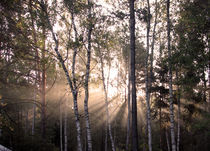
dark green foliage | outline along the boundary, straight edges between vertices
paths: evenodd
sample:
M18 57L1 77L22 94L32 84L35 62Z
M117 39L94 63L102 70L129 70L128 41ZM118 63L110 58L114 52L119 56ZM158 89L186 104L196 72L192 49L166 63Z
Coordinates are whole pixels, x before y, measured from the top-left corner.
M174 69L178 67L180 70L181 75L179 83L183 88L183 92L186 97L186 99L193 100L197 102L199 101L198 98L200 95L200 101L202 101L202 96L207 94L204 94L206 90L203 90L207 88L201 90L199 86L201 83L205 86L206 81L205 74L208 68L209 60L210 55L208 49L208 32L210 28L209 24L208 13L208 4L206 7L205 4L195 1L193 2L182 2L180 7L181 9L180 14L180 18L177 25L176 24L175 30L179 38L178 44L177 51L173 54L172 61L174 65ZM196 89L199 92L195 92Z

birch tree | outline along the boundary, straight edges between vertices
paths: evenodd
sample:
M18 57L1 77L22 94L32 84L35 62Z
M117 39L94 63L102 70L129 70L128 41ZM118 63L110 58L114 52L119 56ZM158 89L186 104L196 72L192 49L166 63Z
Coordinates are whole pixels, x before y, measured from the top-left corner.
M128 91L127 89L128 93L127 97L128 99L127 98L128 110L128 117L127 121L128 119L127 124L127 128L126 143L126 150L128 150L129 143L130 133L130 122L131 124L130 120L131 122L130 117L130 111L131 113L130 108L130 69L128 66L128 83L127 87Z
M172 72L171 55L171 43L170 30L171 26L170 15L170 0L167 0L167 38L168 42L167 46L168 52L169 68L169 93L170 109L170 125L171 135L171 139L172 151L176 151L175 132L174 131L174 114L173 99L173 95L172 78Z
M85 85L85 92L84 109L85 113L86 127L87 140L88 146L88 151L92 151L92 141L90 125L88 109L88 103L89 93L88 89L89 91L88 85L89 81L90 69L91 53L91 36L93 28L92 15L92 11L91 13L93 3L92 2L91 0L88 0L88 21L89 19L88 26L88 38L87 42L88 40L87 57L86 68Z
M59 42L53 29L53 27L50 21L48 13L46 9L46 5L44 1L42 0L40 4L41 9L45 12L46 17L48 25L54 41L55 43L54 51L56 52L59 62L60 62L63 69L65 73L70 89L72 93L74 105L74 109L75 121L77 133L77 149L78 151L82 151L81 131L81 130L79 118L78 106L77 101L78 93L75 76L75 70L74 72L75 67L75 63L76 57L75 59L77 52L75 48L74 51L72 66L72 79L71 79L68 71L66 67L65 62L59 51Z
M104 69L104 65L103 61L104 62L102 54L100 49L98 46L99 55L100 59L101 69L102 79L104 92L105 96L106 112L106 132L108 128L108 130L111 142L112 150L115 151L115 147L114 140L112 134L110 119L110 117L108 105L108 92L107 94L108 90L108 85L106 85L105 80Z
M151 115L150 106L150 93L151 77L149 75L148 63L149 59L149 48L150 42L149 42L150 26L151 15L150 12L150 4L149 0L147 0L147 49L145 61L145 78L146 92L146 96L147 112L147 125L148 129L147 127L148 133L148 141L149 151L152 151L152 139L151 124L151 120L150 113Z

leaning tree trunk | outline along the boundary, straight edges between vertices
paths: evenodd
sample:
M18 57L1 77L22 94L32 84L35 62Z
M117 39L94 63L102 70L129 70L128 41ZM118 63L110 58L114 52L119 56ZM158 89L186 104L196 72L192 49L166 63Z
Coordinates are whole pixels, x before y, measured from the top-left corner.
M171 55L171 50L170 43L171 39L170 34L170 0L167 0L167 31L168 45L168 49L169 71L169 92L170 108L170 121L171 137L172 151L176 151L175 133L174 130L174 115L173 98L173 93L172 89L173 91L172 84L172 72Z
M78 92L77 89L73 83L71 79L68 71L65 65L65 63L58 49L59 45L58 41L53 29L52 25L51 25L49 17L45 7L46 7L46 4L42 0L40 5L43 11L45 12L47 21L48 24L52 35L52 37L55 43L54 51L56 52L59 62L60 62L66 76L68 83L69 86L72 93L74 105L74 111L76 127L77 135L77 149L78 151L82 151L81 133L81 129L79 119L79 115L77 101ZM76 55L73 55L73 62L75 68L75 60ZM75 76L75 74L71 75L74 76ZM75 50L74 53L75 54L76 54Z
M134 4L134 0L130 0L129 2L130 12L130 62L131 76L132 94L132 145L133 151L137 151L138 149L138 139L137 122L137 110L136 93L136 86L135 69L135 17Z

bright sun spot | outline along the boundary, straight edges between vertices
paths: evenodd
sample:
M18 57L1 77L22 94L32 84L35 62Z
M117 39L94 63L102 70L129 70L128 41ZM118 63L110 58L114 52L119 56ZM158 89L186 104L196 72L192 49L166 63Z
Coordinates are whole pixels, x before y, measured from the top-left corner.
M105 77L106 81L104 82L108 83L108 97L110 98L116 95L117 93L117 82L118 70L115 68L111 68L109 73L109 69L107 68L103 69L105 70ZM108 79L108 75L109 77L109 82Z

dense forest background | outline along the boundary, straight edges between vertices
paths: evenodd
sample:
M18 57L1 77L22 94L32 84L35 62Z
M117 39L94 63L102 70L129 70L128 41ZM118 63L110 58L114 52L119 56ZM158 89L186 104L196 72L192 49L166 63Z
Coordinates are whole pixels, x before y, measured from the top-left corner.
M210 151L210 84L209 53L210 19L209 14L210 6L208 0L142 0L114 0L36 0L0 0L0 7L0 144L14 151L93 151L121 151L125 150L160 151Z

